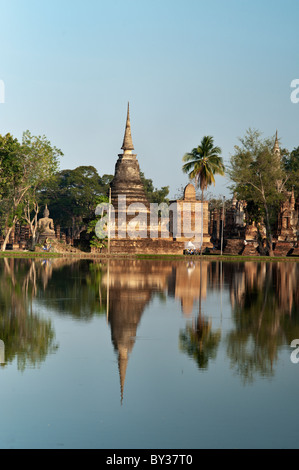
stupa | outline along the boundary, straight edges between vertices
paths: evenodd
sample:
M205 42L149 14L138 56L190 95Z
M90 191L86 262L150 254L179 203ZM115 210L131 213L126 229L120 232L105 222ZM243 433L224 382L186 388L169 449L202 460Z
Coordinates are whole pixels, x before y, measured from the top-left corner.
M128 206L132 204L138 204L140 207L135 212L139 214L143 204L146 217L146 224L148 224L149 218L149 209L150 205L145 193L144 186L141 179L139 163L137 159L137 155L133 154L134 148L131 132L130 114L129 103L128 104L126 126L122 148L123 153L119 154L115 167L115 171L114 178L111 183L111 200L115 213L115 232L116 238L121 232L123 238L126 238L127 228L124 224L128 224L136 215L127 213Z

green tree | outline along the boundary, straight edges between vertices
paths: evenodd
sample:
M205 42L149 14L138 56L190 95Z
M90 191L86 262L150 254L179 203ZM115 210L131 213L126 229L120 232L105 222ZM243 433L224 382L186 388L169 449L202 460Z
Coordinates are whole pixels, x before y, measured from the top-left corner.
M166 186L159 189L155 188L152 179L149 179L145 178L144 172L140 172L141 180L144 186L145 191L147 198L148 199L150 203L155 203L160 204L164 202L169 204L169 200L167 197L169 193L169 186Z
M221 155L221 151L220 147L214 147L214 141L212 136L203 136L201 143L198 147L193 149L190 153L186 153L183 158L184 164L182 168L183 172L188 174L190 179L195 181L196 186L201 188L202 196L202 203L204 199L204 192L210 184L215 184L215 175L220 174L218 175L224 176L225 169Z
M266 229L267 241L267 251L270 256L273 256L273 226L277 219L277 212L281 202L284 197L283 192L288 178L284 170L280 156L274 152L274 142L273 138L261 139L261 132L249 129L246 133L244 138L240 138L241 146L235 146L235 153L231 156L229 175L234 184L231 189L235 192L238 198L247 202L247 214L250 210L250 217L258 222L264 220Z
M61 151L55 147L52 147L50 143L45 136L39 137L32 136L30 132L28 131L23 134L23 139L22 144L32 164L33 168L30 187L24 199L24 209L23 218L30 228L32 239L32 249L35 246L37 229L39 208L38 199L38 191L46 181L47 182L51 181L57 171L59 164L59 158L63 155Z
M33 137L28 130L23 135L21 144L9 134L4 137L0 136L0 207L1 227L4 238L4 242L2 246L2 251L5 251L9 237L16 224L17 220L21 220L24 215L24 207L35 198L35 194L38 187L44 182L51 177L56 170L58 165L58 157L62 155L61 151L51 145L45 136Z
M64 229L71 230L74 238L78 237L83 230L86 230L89 222L94 219L94 215L97 204L97 197L107 196L109 189L110 183L113 177L112 175L105 175L101 178L96 169L92 166L80 166L72 170L63 170L56 174L56 177L43 187L40 193L40 200L43 205L48 204L55 223L60 225Z
M21 146L17 139L13 138L9 133L4 136L0 136L0 211L1 229L4 239L4 243L1 250L5 250L7 242L19 215L17 211L20 202L22 201L24 188L21 191L23 171L21 156Z
M294 188L295 194L298 198L299 194L299 146L291 152L285 152L282 158L283 160L284 169L288 177L286 184L286 189L290 191Z
M104 214L104 209L102 209L101 213L94 218L89 222L87 230L87 234L89 234L90 238L90 246L101 250L106 247L107 243L107 237L104 239L100 239L96 234L96 226L99 221L100 221ZM109 202L109 198L105 196L100 196L96 198L96 204L98 205Z

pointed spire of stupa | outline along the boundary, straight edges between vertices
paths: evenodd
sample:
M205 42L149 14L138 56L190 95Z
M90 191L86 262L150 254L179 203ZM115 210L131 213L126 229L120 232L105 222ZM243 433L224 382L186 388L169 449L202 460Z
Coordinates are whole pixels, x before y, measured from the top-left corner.
M274 147L273 149L274 153L280 156L280 148L278 138L278 132L276 129L276 135Z
M125 348L121 348L119 351L118 360L119 374L120 378L121 396L121 404L123 404L124 393L124 389L126 373L128 362L128 350Z
M129 102L128 104L127 117L125 133L122 148L126 153L126 151L130 151L134 150L134 148L132 140L131 129L130 119L129 106Z

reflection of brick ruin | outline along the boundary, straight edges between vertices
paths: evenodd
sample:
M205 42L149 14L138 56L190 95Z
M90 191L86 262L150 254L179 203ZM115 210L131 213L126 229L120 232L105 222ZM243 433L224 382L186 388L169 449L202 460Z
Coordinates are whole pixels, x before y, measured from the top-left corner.
M209 262L203 261L199 263L191 261L186 264L185 263L175 264L171 278L169 282L169 293L179 300L180 300L182 311L186 316L192 314L194 308L194 304L201 299L206 299L207 293L208 270Z

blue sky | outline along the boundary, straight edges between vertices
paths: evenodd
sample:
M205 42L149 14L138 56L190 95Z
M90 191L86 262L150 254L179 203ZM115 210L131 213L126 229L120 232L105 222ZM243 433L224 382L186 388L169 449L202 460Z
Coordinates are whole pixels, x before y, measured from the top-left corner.
M224 162L228 163L235 146L249 127L260 129L265 137L272 136L278 130L282 145L291 150L299 145L299 105L291 102L291 81L299 76L299 0L111 0L107 1L97 0L0 0L0 41L1 47L0 78L5 84L5 103L0 105L0 134L10 132L19 139L27 128L35 135L43 134L64 153L60 169L75 168L80 165L94 165L101 176L106 173L113 174L124 133L127 102L130 101L131 120L133 141L141 169L156 187L170 186L170 197L189 181L181 171L183 155L199 144L204 135L213 135L216 145L221 146ZM228 180L218 177L212 192L216 195L229 195Z

